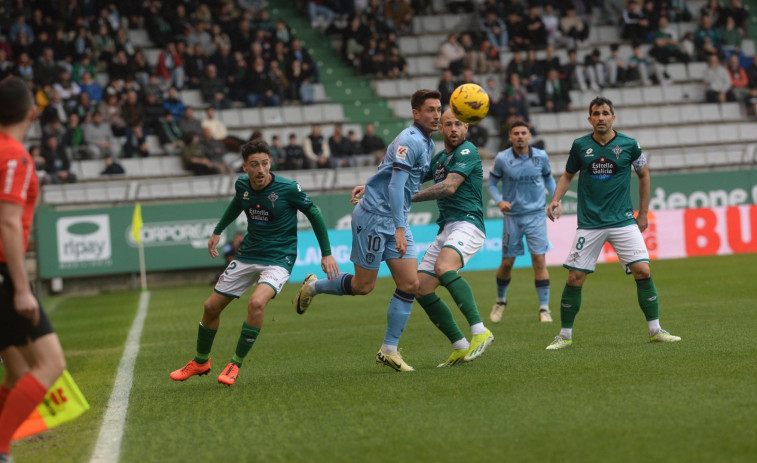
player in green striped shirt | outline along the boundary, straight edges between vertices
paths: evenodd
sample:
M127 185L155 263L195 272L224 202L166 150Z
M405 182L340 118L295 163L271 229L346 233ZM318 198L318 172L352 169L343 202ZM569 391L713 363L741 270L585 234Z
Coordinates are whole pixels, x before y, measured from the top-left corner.
M578 228L564 266L569 269L569 276L561 298L561 332L546 349L553 350L571 346L573 323L580 308L582 287L588 274L594 271L597 259L605 242L610 242L627 272L631 273L636 281L638 301L648 323L650 342L680 342L680 337L671 335L660 327L658 294L650 273L649 256L642 234L648 225L647 215L650 197L650 176L646 158L636 140L614 130L615 113L612 102L608 98L598 97L590 102L588 119L594 129L592 133L576 139L571 148L565 171L558 182L547 212L549 219L555 221L561 214L561 200L567 191L574 176L580 171L578 187ZM635 217L629 186L632 167L639 177L639 214Z
M234 383L244 359L259 335L267 303L279 293L289 277L297 256L297 211L303 212L313 226L322 254L322 268L330 280L340 273L331 251L326 226L319 210L297 182L270 173L271 164L270 149L264 141L252 141L242 146L243 168L246 173L240 176L235 183L235 195L207 243L212 258L219 256L217 248L221 234L243 211L247 218L247 233L235 257L220 276L213 292L204 304L204 312L198 332L196 357L182 368L171 373L170 378L176 381L183 381L194 375L206 375L210 370L210 352L220 321L221 312L233 299L238 298L252 285L258 284L248 302L248 313L242 327L235 354L218 378L219 383L230 385Z

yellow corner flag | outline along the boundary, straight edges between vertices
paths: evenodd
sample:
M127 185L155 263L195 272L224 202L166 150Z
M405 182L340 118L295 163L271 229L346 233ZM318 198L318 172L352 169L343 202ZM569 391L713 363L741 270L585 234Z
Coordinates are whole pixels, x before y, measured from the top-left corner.
M57 426L78 417L90 408L88 403L67 370L62 374L49 390L44 399L17 430L13 436L14 440L29 436Z
M141 203L136 203L134 210L132 221L132 235L136 243L139 244L141 241L141 231L143 227L143 223L141 211Z

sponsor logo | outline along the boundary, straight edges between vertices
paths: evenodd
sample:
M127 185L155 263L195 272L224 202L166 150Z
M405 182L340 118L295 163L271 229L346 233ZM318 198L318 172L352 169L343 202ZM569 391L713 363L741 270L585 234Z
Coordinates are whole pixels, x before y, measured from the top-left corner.
M359 234L360 234L363 228L362 226L357 226L356 229L356 233Z
M470 153L470 149L466 149L468 148L461 150L460 153L462 155L466 155Z
M399 159L406 159L409 149L408 147L400 145L397 149L396 153L396 157Z
M565 303L561 303L561 307L565 308L569 308L572 306L569 304Z
M458 245L462 246L463 245L465 244L461 241L458 241Z
M657 298L657 296L653 296L647 299L647 300L651 302L656 300Z
M597 179L604 180L608 179L614 175L617 171L618 166L612 160L608 159L603 156L597 160L591 161L589 168L589 173L593 178Z
M66 217L59 218L56 224L58 252L58 259L61 267L77 267L81 264L109 265L112 255L110 222L108 214L97 215ZM130 236L131 230L128 230Z
M198 220L193 220L145 223L142 230L142 242L145 247L152 247L173 246L177 245L184 246L188 245L195 249L207 249L207 242L212 234L218 219L200 219ZM131 231L128 230L127 241L134 246L136 246L131 235ZM223 246L226 242L225 237L223 233L219 242L219 246Z
M585 155L586 157L591 156L593 152L593 148L590 148L586 150Z
M245 200L249 198L249 192L247 191L246 190L243 194L243 199L245 199Z

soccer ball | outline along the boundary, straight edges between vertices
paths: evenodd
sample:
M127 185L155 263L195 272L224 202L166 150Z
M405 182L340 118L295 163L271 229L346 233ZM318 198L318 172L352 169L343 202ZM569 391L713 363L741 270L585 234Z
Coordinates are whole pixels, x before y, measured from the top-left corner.
M489 96L479 85L468 83L460 86L455 89L450 98L450 108L456 118L461 121L467 123L475 123L481 120L487 115L489 108Z

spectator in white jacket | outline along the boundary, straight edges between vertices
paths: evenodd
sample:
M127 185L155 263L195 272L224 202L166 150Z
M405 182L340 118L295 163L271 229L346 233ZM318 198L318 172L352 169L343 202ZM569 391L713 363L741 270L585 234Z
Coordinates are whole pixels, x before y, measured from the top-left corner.
M705 86L705 94L707 102L713 103L718 102L735 101L735 97L731 87L731 78L726 68L721 63L717 54L711 54L708 58L708 67L704 70L703 79Z

